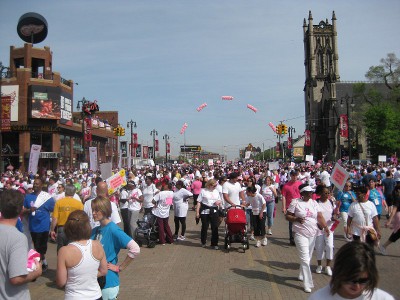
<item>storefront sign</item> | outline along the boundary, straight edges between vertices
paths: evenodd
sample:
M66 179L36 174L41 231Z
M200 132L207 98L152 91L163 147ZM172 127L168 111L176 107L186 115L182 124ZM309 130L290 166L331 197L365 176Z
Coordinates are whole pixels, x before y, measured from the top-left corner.
M54 159L61 158L61 156L60 152L40 152L39 158L47 158Z

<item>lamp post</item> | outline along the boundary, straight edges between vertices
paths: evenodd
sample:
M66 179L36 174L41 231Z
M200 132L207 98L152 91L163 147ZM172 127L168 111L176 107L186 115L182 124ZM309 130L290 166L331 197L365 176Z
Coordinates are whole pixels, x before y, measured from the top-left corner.
M131 155L129 156L133 157L134 156L133 153L134 146L133 143L133 128L136 128L137 127L136 122L131 119L131 120L127 122L127 128L130 128L130 139L131 143L130 147L131 145L130 151Z
M85 142L85 116L84 107L90 103L91 103L90 101L85 99L85 97L83 97L82 100L79 100L78 99L76 108L79 110L82 106L81 114L82 124L82 140L83 158L83 162L86 162L86 152L85 147L86 149Z
M155 140L157 135L158 137L158 133L154 128L150 133L151 136L153 136L153 158L155 161Z
M351 163L352 157L352 149L351 138L350 121L350 117L349 104L352 108L355 106L354 102L354 98L349 96L347 93L345 96L341 98L340 106L343 108L345 103L346 105L347 124L348 136L348 145L349 163ZM351 103L350 101L351 99Z
M2 79L5 78L10 78L10 68L8 67L3 66L2 62L0 62L0 117L2 117L3 100L2 99ZM3 166L4 168L2 155L3 149L2 137L3 131L3 127L1 122L0 129L0 173L3 172Z
M292 126L291 125L288 129L288 141L290 138L290 158L292 162L294 161L293 150L293 133L297 132L296 131L294 127Z
M163 137L163 138L165 141L165 163L169 162L168 161L168 146L169 136L170 135L166 134Z

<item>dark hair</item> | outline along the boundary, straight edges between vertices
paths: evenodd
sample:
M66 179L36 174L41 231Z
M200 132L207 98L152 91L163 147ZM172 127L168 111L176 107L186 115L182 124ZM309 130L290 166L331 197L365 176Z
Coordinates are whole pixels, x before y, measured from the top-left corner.
M339 249L335 256L332 277L330 282L331 294L334 295L339 291L344 283L350 281L358 279L359 274L364 272L368 273L368 282L365 289L372 297L373 290L377 287L379 278L378 271L376 267L375 256L374 249L367 244L359 241L354 241L346 244Z
M64 232L69 241L73 241L86 240L90 239L92 229L91 228L88 216L83 210L75 210L70 214L64 227Z
M246 191L252 193L253 194L257 192L257 191L256 187L252 185L252 186L247 187Z
M364 186L357 186L359 187L355 188L354 192L357 194L358 193L366 194L368 192L368 188Z
M0 211L3 219L13 219L18 217L22 210L24 199L24 197L22 193L16 190L8 189L6 189L0 193Z
M184 185L182 181L180 180L178 180L175 185L177 187L178 187L182 188Z
M238 177L239 177L239 173L235 172L233 172L229 174L228 177L230 179L234 179Z

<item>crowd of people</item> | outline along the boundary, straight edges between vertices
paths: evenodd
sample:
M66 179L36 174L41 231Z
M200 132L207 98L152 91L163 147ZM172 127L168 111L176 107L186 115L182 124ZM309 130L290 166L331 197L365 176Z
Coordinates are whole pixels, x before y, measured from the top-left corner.
M2 175L0 183L1 195L0 233L10 238L8 242L18 248L19 259L30 249L35 249L40 256L40 261L33 272L27 272L22 266L23 260L16 261L13 253L8 253L9 257L0 257L0 272L3 272L4 287L0 289L0 298L29 294L26 283L35 279L48 269L46 255L48 242L56 243L58 255L56 283L61 287L65 286L65 299L116 299L119 292L119 275L141 251L135 239L138 222L143 215L150 214L156 217L159 245L172 244L185 240L187 214L190 209L194 211L196 222L201 222L199 237L201 247L207 247L208 239L212 249L220 250L220 227L227 209L233 206L241 207L246 213L248 236L257 248L268 246L268 236L273 235L274 218L280 207L288 222L288 243L296 247L300 264L299 278L303 283L305 292L310 293L314 287L310 262L315 249L318 265L315 272L333 276L338 269L334 257L334 231L342 221L344 239L350 244L364 243L370 248L376 247L382 255L386 255L387 246L400 239L400 167L385 165L371 165L361 168L345 166L350 176L341 191L330 182L333 164L301 165L284 164L271 171L267 163L233 163L215 166L186 164L126 169L127 184L110 195L107 184L98 172L77 170L65 171L47 171L41 174L26 174L15 171L8 171ZM385 227L391 227L393 231L386 243L381 243L381 227L378 222L386 217ZM346 299L341 286L336 286L332 278L330 289ZM128 253L122 264L118 262L119 250L128 248ZM19 266L10 273L3 265L10 262ZM372 295L377 286L375 281L366 291ZM173 231L169 223L169 215L173 214ZM23 235L23 241L16 242L13 238ZM93 288L87 289L87 282L93 283ZM5 228L2 223L14 226Z

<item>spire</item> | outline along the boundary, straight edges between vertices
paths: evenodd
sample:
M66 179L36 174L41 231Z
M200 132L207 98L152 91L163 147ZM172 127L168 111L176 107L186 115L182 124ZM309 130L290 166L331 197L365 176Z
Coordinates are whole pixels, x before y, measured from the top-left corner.
M332 21L335 20L336 20L335 10L334 12L333 10L332 17Z
M306 21L306 19L304 17L303 23L303 27L306 27L307 26Z
M313 20L312 14L310 9L309 13L309 17L308 20Z

